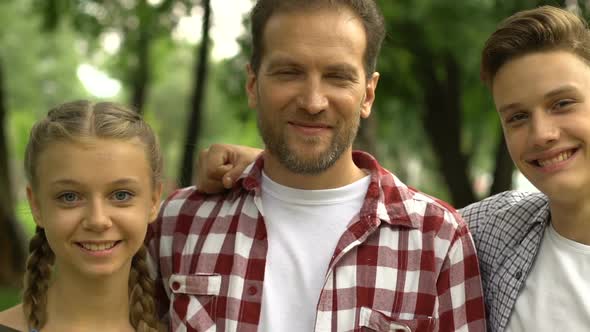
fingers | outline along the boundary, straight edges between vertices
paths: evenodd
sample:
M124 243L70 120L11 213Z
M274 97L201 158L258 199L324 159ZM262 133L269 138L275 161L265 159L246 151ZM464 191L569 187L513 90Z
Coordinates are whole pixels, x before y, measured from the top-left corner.
M213 144L208 148L200 151L197 163L197 188L201 191L208 193L218 193L224 190L232 187L235 182L243 172L248 165L255 160L262 150L244 146L224 144Z
M196 178L196 185L199 191L210 193L218 193L224 191L225 189L221 179L231 167L228 163L230 151L217 144L215 144L210 147L199 152L197 163Z

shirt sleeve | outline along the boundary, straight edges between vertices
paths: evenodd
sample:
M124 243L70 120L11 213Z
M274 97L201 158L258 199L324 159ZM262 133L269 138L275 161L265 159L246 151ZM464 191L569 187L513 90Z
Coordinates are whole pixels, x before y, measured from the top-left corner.
M480 201L471 204L459 210L458 211L467 224L474 241L479 248L480 241L480 230L489 218L489 216L500 209L514 204L529 194L526 192L510 191L507 191L488 197Z
M439 321L439 331L485 331L485 307L480 273L474 243L467 227L463 222L459 222L459 226L452 240L447 254L443 262L437 285L439 301L438 313ZM461 221L461 217L455 213L449 213L448 217Z
M165 206L165 202L161 207L157 219L149 225L145 241L148 251L148 255L150 270L150 274L154 280L155 293L155 297L158 315L160 319L167 321L169 312L170 302L166 288L167 286L162 275L162 271L160 267L161 263L161 259L166 259L161 252L161 245L163 213Z

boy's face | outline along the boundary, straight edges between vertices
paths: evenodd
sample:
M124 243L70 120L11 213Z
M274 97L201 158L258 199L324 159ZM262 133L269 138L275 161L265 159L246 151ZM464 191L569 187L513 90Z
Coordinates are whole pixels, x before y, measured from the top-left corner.
M590 189L590 149L588 145L590 141L590 66L579 57L572 53L564 51L549 51L532 53L514 59L502 66L494 78L492 86L494 100L499 114L510 155L519 169L537 188L549 196L554 201L573 200L586 196Z

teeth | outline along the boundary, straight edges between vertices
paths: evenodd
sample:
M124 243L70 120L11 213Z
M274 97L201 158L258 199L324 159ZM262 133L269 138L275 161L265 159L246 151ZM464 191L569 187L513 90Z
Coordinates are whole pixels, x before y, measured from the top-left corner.
M570 158L572 154L573 154L571 150L568 150L568 151L560 153L559 155L550 159L542 160L538 160L538 162L541 167L544 167L552 165L568 159Z
M83 248L88 250L91 251L102 251L110 249L114 247L116 243L117 242L108 242L106 243L80 243L80 244Z

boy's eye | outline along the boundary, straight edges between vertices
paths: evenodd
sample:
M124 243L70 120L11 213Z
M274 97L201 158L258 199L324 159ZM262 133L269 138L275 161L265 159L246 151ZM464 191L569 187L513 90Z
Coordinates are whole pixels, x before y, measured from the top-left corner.
M127 201L131 199L134 195L131 193L127 191L116 191L112 196L112 198L116 201Z
M62 194L57 198L64 202L68 203L75 202L77 199L78 201L78 195L75 193L71 192L67 192Z
M575 101L568 99L564 99L556 102L553 106L553 108L558 110L566 107L573 103Z

